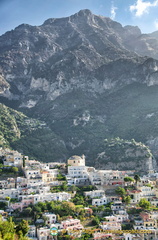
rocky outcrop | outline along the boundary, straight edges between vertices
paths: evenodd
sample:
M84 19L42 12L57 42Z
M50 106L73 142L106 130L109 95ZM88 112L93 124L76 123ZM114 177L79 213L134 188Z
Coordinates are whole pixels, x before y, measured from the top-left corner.
M132 141L115 138L117 139L104 140L104 144L102 146L102 150L104 150L103 152L99 153L95 161L95 167L99 169L113 169L115 170L120 169L129 170L134 169L142 174L145 173L156 170L155 167L155 162L151 153L150 149L143 144L142 143L138 143L133 140Z

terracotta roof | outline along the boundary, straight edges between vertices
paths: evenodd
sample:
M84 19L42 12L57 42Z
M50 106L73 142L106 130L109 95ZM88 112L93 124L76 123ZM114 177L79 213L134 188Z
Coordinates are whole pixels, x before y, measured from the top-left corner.
M142 191L140 190L130 190L132 191L128 190L132 193L138 193Z

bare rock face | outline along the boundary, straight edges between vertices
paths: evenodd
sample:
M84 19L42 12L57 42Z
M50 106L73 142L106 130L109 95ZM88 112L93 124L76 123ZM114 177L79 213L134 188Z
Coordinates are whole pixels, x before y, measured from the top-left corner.
M156 38L142 34L138 27L127 26L123 27L118 23L108 18L94 15L88 10L81 10L81 11L67 18L55 19L47 19L42 26L35 27L25 24L19 26L13 30L1 36L0 39L1 71L4 77L4 81L9 83L3 90L1 93L2 96L9 96L13 98L20 98L24 105L28 98L32 99L30 95L36 95L35 91L40 91L48 99L54 100L55 98L76 88L86 89L93 92L103 92L107 89L113 89L119 84L123 85L128 84L134 81L140 81L143 83L149 81L149 85L156 84L154 74L157 70L157 61L152 60L146 71L142 69L147 59L138 57L136 53L155 57L158 51L154 46L158 46ZM138 77L139 73L143 76ZM128 82L124 80L128 78ZM42 98L38 96L38 100Z
M55 134L60 136L67 149L68 155L79 154L86 154L88 161L91 165L98 153L98 147L105 138L116 137L120 136L121 138L128 139L134 138L145 143L152 137L154 138L158 137L158 130L155 124L158 110L155 103L157 99L158 71L158 39L156 33L143 35L138 27L128 26L123 27L120 23L113 21L109 18L95 15L86 9L79 12L69 17L57 19L53 18L47 20L40 26L31 26L27 24L23 24L11 31L6 33L0 37L0 98L3 103L22 111L32 117L45 121ZM149 119L145 117L153 114Z

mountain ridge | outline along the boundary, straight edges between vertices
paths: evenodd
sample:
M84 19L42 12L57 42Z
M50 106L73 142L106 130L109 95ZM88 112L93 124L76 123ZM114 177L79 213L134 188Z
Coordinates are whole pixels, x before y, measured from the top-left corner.
M32 26L25 24L20 25L12 31L8 32L0 37L0 61L1 65L0 74L0 91L1 101L5 104L25 113L29 117L45 121L48 126L63 142L68 155L76 154L80 155L84 153L87 157L89 163L97 157L97 149L104 139L119 137L129 140L133 138L137 141L141 141L145 144L148 143L152 149L153 153L157 156L156 146L151 144L158 136L158 129L156 123L158 109L154 102L157 98L158 72L158 39L155 37L157 33L144 35L138 27L128 26L122 27L122 25L106 17L94 15L88 10L82 10L77 13L69 17L57 19L49 19L39 26ZM140 122L144 122L144 129Z

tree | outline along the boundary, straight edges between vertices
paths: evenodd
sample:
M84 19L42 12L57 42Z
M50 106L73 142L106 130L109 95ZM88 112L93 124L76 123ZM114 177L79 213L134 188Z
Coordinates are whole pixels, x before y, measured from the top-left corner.
M77 239L82 240L90 240L88 239L92 238L92 234L88 233L82 233L82 236L79 238Z
M124 188L120 187L119 187L115 190L116 192L116 193L122 197L123 199L126 194L126 192Z
M12 166L11 171L16 174L17 172L18 174L18 168L17 167L13 167Z
M60 181L61 180L66 180L66 177L64 175L59 172L59 173L56 178L56 179Z
M85 202L84 197L78 194L76 194L74 198L72 200L74 204L79 205L85 205Z
M47 222L49 218L43 215L42 218L44 221L43 226L46 226L46 222Z
M131 200L131 197L129 195L125 197L124 200L127 205L130 204Z
M11 217L7 220L9 221L4 221L4 223L1 219L0 224L0 237L2 237L2 239L7 240L14 239L15 233L15 226L14 222L13 222Z
M16 231L17 233L18 234L22 233L23 237L24 235L25 237L28 232L29 228L28 222L26 220L22 220L16 227Z
M0 208L1 210L5 210L8 204L7 202L0 202Z
M70 216L74 215L75 210L76 208L74 203L70 202L63 201L65 202L62 202L60 207L60 211L59 215L62 216L60 215L65 216Z
M77 190L77 187L75 185L71 185L71 187L70 188L73 193Z
M28 207L24 209L23 212L25 215L29 217L30 216L32 216L33 212L32 213L32 208L30 207Z
M131 177L125 177L124 180L126 182L130 182L130 183L134 181L135 180Z
M100 212L104 211L105 207L104 205L100 205L99 207L98 205L97 211Z
M26 164L25 160L25 156L23 156L23 168L25 168Z
M136 187L139 180L140 182L140 178L138 174L135 174L134 179L136 183Z
M67 191L68 186L67 186L66 182L63 182L62 186L61 186L63 191Z
M144 198L142 198L139 202L139 206L144 209L149 209L150 205L150 202Z
M99 220L98 216L95 216L92 221L93 224L95 225L99 225L100 224L100 220Z

